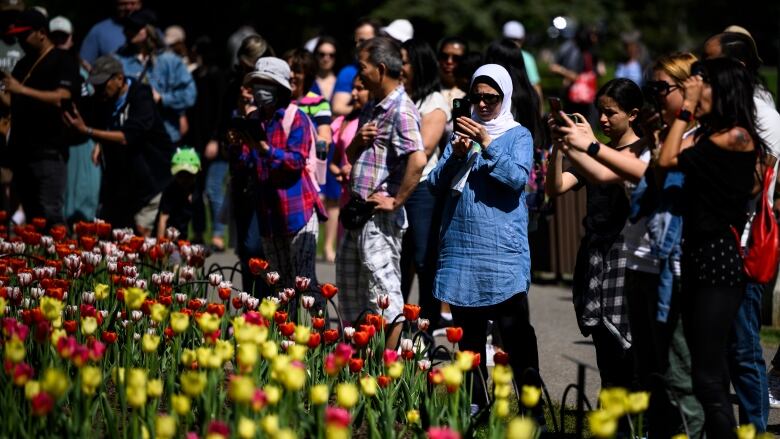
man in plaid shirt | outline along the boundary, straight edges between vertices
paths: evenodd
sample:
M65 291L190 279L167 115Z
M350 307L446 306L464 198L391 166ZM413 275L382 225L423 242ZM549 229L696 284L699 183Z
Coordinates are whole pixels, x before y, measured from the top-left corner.
M339 304L344 318L352 322L365 309L382 315L389 321L402 313L403 299L401 291L400 256L402 235L407 225L403 204L416 187L426 162L420 130L420 117L415 105L405 92L400 79L402 64L400 46L392 39L377 37L363 43L358 47L359 75L377 103L371 110L370 120L360 128L347 152L348 160L353 163L350 187L351 195L375 204L375 213L364 226L355 230L348 230L337 255L336 276L340 291ZM377 300L380 295L389 296L389 305L383 310Z
M314 133L311 121L305 113L295 107L288 108L291 104L290 68L286 62L278 58L268 57L258 59L254 71L248 74L245 80L245 93L251 93L253 98L243 110L246 118L260 125L259 140L246 134L241 136L244 144L240 156L249 169L254 167L257 173L258 215L263 248L272 269L278 271L281 277L280 287L293 287L295 276L309 277L316 286L315 262L318 227L318 217L324 217L324 210L313 182L306 167ZM284 125L287 112L294 112L288 132Z

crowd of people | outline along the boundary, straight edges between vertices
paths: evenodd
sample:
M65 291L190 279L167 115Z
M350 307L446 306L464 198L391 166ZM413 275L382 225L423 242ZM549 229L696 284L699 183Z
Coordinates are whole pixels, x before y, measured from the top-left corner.
M764 205L774 203L774 175L780 150L780 114L759 75L761 60L749 32L733 26L705 40L699 53L672 53L650 60L636 33L622 35L627 55L608 82L597 50L598 34L587 28L565 40L548 68L561 78L562 89L545 104L535 57L524 48L525 28L517 20L505 23L500 38L478 52L459 36L446 36L434 44L415 37L412 23L402 18L384 26L371 18L357 21L351 47L324 35L279 55L261 35L241 28L230 40L231 69L220 67L218 44L205 35L191 41L179 25L161 29L156 15L138 0L116 0L116 14L93 26L76 52L71 21L35 8L1 11L7 24L0 45L3 208L12 212L15 224L43 217L50 226L98 218L148 237L169 238L175 230L197 243L210 236L213 251L225 250L227 225L234 224L236 252L242 264L243 288L256 296L273 294L268 284L252 277L251 258L267 259L287 286L303 275L317 285L317 247L322 240L324 260L335 263L341 318L354 322L366 309L392 318L402 314L416 275L422 312L431 332L455 325L465 330L458 347L485 355L498 344L520 380L537 381L542 373L528 299L531 282L528 209L571 190L587 189L587 209L573 282L573 301L578 326L594 343L602 385L651 391L648 431L651 437L669 437L687 430L690 437L735 437L729 384L737 391L740 421L766 431L770 403L779 404L769 390L780 374L767 373L759 340L761 297L766 285L744 270L745 253L755 249L751 223ZM353 61L337 70L337 51L351 51ZM474 389L474 407L485 406L485 391Z

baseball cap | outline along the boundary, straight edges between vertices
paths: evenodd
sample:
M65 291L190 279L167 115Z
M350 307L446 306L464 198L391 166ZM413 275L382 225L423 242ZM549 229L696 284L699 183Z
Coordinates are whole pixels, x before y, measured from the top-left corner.
M503 35L505 38L516 39L520 40L525 38L525 29L522 23L515 20L506 22L503 26Z
M164 37L164 41L167 46L173 45L177 43L181 43L185 42L186 38L186 34L184 30L181 26L173 25L166 28Z
M89 76L87 82L94 85L101 85L108 81L112 76L124 73L122 63L112 56L108 55L97 58L93 65Z
M189 147L185 147L183 148L178 148L171 161L171 174L174 175L182 171L192 174L196 174L200 171L201 167L200 159L194 149Z
M32 9L26 9L19 14L13 24L9 28L6 33L6 35L17 35L42 29L48 29L48 20L41 12L34 8Z
M51 19L49 23L49 32L62 32L69 35L73 34L73 27L71 21L67 18L63 16L58 16Z
M413 38L414 34L413 26L409 20L405 19L398 19L393 21L387 26L380 30L390 37L396 39L402 43Z
M275 82L291 91L290 79L291 71L287 62L279 58L273 57L264 57L257 60L255 64L254 70L246 75L245 81L249 81L252 79L260 79L269 80Z

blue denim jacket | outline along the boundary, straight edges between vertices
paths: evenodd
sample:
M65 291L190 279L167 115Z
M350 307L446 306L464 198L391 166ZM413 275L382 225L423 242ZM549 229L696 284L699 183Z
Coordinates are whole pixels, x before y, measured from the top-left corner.
M678 171L668 171L660 193L655 194L652 188L648 191L647 175L652 178L652 174L647 174L641 180L632 194L631 199L632 206L630 220L635 221L646 214L648 217L647 226L653 254L659 261L660 273L656 320L660 322L667 322L672 298L672 287L675 275L672 264L679 263L681 255L682 226L683 222L681 211L682 193L682 187L684 180L684 175Z
M190 108L195 104L197 95L196 85L190 73L180 57L170 52L160 52L150 59L150 64L143 80L151 86L160 94L162 103L161 114L164 121L166 130L174 143L178 142L181 138L179 119L186 109ZM126 54L121 49L117 54L117 58L122 62L125 75L138 80L144 70L144 64L134 55Z
M466 160L452 156L452 145L448 144L436 168L429 174L427 183L432 192L445 200L440 233L440 252L433 295L441 301L460 306L472 307L498 304L519 293L527 293L530 285L530 254L527 235L528 211L525 199L525 187L532 165L533 147L531 134L526 128L519 126L505 133L476 155L471 166L471 171L461 192L452 190L453 178L466 164Z

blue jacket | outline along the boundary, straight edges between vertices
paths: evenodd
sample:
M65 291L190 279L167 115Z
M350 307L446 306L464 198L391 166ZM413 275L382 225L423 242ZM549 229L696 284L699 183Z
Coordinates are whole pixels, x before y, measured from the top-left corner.
M150 64L145 73L144 78L140 78L145 69L145 65L136 56L121 49L117 54L117 58L122 62L125 75L148 84L154 88L161 96L162 107L160 112L165 124L166 130L174 143L178 142L181 138L179 119L186 109L192 107L195 103L197 95L196 85L190 73L180 57L170 52L161 52L150 58Z
M434 194L445 199L440 234L440 252L433 295L438 299L454 305L471 307L494 305L505 301L518 293L527 293L530 285L530 253L527 234L528 211L525 199L525 187L532 166L533 142L530 131L519 125L496 139L476 156L462 192L452 191L453 178L468 160L452 157L452 145L448 144L437 166L428 176L427 183Z
M642 216L648 215L647 227L653 254L659 261L660 273L656 320L660 322L667 322L672 299L672 287L675 275L673 265L680 262L683 218L681 210L682 194L682 187L684 180L684 175L678 171L668 171L660 192L653 187L648 187L647 177L653 178L651 172L645 175L635 189L631 198L632 205L631 220L635 221Z
M123 31L123 26L114 18L108 18L97 23L89 30L82 43L80 50L80 57L88 63L93 64L98 57L115 53L119 48L125 44L126 38Z

